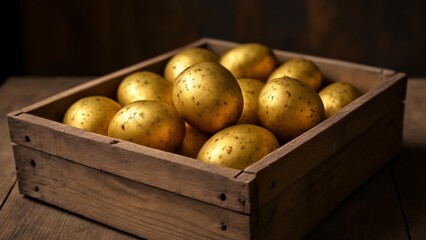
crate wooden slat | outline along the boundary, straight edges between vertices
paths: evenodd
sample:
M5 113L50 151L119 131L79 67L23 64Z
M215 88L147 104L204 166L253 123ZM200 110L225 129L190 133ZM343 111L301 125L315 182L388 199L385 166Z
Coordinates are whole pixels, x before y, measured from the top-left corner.
M250 188L253 184L253 177L242 180L235 178L241 171L230 169L224 169L214 165L207 165L190 158L138 145L130 142L120 141L77 129L71 128L60 123L47 121L42 118L27 114L20 114L10 120L9 125L16 130L11 133L11 139L18 144L39 150L55 156L59 156L91 167L103 171L108 172L157 187L200 200L246 213L250 211Z
M16 156L19 176L20 180L19 185L21 191L27 195L55 205L90 218L96 219L102 223L114 226L132 234L139 235L142 231L145 238L177 239L229 239L248 238L250 233L245 230L249 229L250 217L246 215L208 204L167 191L130 180L48 154L19 145L14 145L14 152ZM227 227L226 231L221 229ZM188 221L192 219L197 221Z
M246 168L244 171L256 174L256 179L259 184L259 204L262 205L267 202L296 181L318 165L325 161L328 161L331 155L342 148L356 136L360 134L382 117L397 106L405 96L405 82L399 79L403 76L399 74L389 78L386 83L365 94L350 105L330 118L323 122L293 141L288 143L275 152L264 158L264 160L256 163ZM274 188L268 187L273 184Z
M406 75L391 70L278 50L274 50L280 63L292 57L303 57L311 59L320 67L327 81L348 81L361 89L363 95L336 114L278 149L244 170L236 170L203 163L191 158L150 148L73 128L60 123L66 108L79 98L96 94L115 98L115 90L123 77L135 71L144 70L154 71L161 74L168 59L184 48L199 46L211 49L220 55L239 44L220 40L206 38L70 89L8 115L10 134L14 147L19 186L22 193L141 237L156 239L266 239L299 239L307 233L347 196L357 188L399 151L402 137L402 122L406 84Z
M336 152L317 167L307 173L277 196L260 208L257 226L267 226L262 228L258 228L254 239L275 239L279 240L283 236L289 239L298 239L302 237L308 232L354 190L363 183L386 163L392 156L398 152L401 144L401 135L403 106L401 102L397 108L389 112L372 126L350 141L347 145Z

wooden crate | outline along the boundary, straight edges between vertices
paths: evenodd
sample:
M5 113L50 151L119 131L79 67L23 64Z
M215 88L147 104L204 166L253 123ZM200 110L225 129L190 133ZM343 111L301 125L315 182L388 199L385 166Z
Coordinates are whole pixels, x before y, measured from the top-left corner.
M206 47L220 54L238 44L206 38L170 52L99 78L63 92L8 115L10 131L16 162L18 182L21 193L143 238L156 239L298 239L304 236L342 201L386 163L401 148L403 114L407 75L393 71L335 60L275 50L280 63L294 56L302 56L312 60L321 68L328 81L349 81L363 91L363 95L333 116L243 170L237 170L203 163L194 159L103 136L64 125L60 121L67 107L80 98L91 95L102 95L115 98L115 90L124 76L138 70L147 70L161 73L168 59L184 48L198 46Z

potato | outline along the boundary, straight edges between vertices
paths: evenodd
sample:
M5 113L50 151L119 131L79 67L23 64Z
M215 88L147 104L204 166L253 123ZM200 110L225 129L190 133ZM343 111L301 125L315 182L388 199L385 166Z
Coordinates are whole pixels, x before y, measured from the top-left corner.
M258 109L258 114L259 120L263 126L271 131L282 141L288 141L298 136L319 123L324 119L324 107L321 99L316 91L305 83L289 77L286 76L270 80L266 83L259 96Z
M193 64L205 61L211 61L218 62L218 56L212 51L208 49L202 48L190 48L182 51L173 56L168 62L164 70L164 75L165 79L173 83L178 75L184 70Z
M221 165L227 167L241 170L259 160L279 147L279 143L276 137L271 132L264 128L256 125L248 124L239 124L224 129L213 135L203 146L199 152L197 158L203 162Z
M75 127L92 132L104 135L107 135L108 126L110 122L113 117L120 109L121 105L115 101L109 98L102 96L90 96L78 100L71 105L67 110L63 118L63 123L67 125Z
M258 99L260 92L265 84L258 80L250 78L241 78L236 80L237 81L242 91L243 95L244 104L242 113L237 123L240 124L257 124L259 123L257 115L257 111Z
M180 146L176 152L178 154L189 157L194 158L196 158L199 151L204 144L211 136L209 133L205 132L193 127L188 124L186 124L186 131L185 136Z
M262 44L256 43L245 43L231 49L224 54L220 59L220 63L228 69L237 78L254 78L263 81L265 81L270 74L274 69L276 67L277 63L276 57L270 48Z
M294 58L285 62L275 69L268 78L268 81L275 78L285 76L291 77L306 83L317 91L320 89L323 80L322 73L316 64L312 61L307 59L301 58Z
M349 83L345 82L334 82L327 86L322 89L319 93L324 105L325 113L325 117L327 118L334 114L341 109L353 101L361 95L360 91L356 87Z
M210 133L214 133L237 122L241 114L243 107L243 98L241 90L234 76L224 67L218 63L214 62L202 62L193 65L180 74L176 79L173 90L173 98L174 106L184 118L187 123L196 128Z
M140 100L157 100L168 104L173 106L172 96L172 92L173 86L170 82L166 81L162 76L153 72L147 71L140 71L131 74L125 77L120 84L117 90L117 98L120 104L124 106L132 102Z
M115 138L132 142L146 146L170 152L175 151L182 141L185 134L185 124L183 119L175 109L166 103L152 100L142 100L133 102L123 107L111 120L108 130L108 135Z

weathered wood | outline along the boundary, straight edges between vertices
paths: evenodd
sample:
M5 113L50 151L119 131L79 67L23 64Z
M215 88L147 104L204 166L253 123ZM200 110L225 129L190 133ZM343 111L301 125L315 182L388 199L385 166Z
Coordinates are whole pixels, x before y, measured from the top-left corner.
M16 240L39 239L106 239L129 240L138 238L117 230L81 217L53 206L24 196L19 193L18 185L16 183L4 206L0 212L0 239L12 239Z
M20 191L25 194L84 216L145 238L163 239L249 239L249 216L209 204L141 183L136 182L95 169L25 147L16 145L14 150L18 167L17 171Z
M66 91L43 101L23 109L22 112L28 112L51 120L60 121L66 109L71 103L84 96L93 95L105 95L114 98L115 90L122 78L126 75L134 71L152 69L156 66L163 66L170 57L183 48L205 45L212 48L220 54L235 45L235 43L205 38L181 48L129 67ZM55 125L55 129L50 129L53 123L45 122L41 122L40 127L51 125L47 129L39 130L40 133L52 132L52 137L58 144L51 146L56 148L51 150L47 150L48 153L61 155L65 151L64 157L74 160L81 158L77 155L81 152L76 149L85 149L77 143L84 142L80 140L73 140L77 144L74 150L69 150L71 146L62 137L63 133L67 131L67 126ZM209 196L201 199L213 203L236 210L248 213L252 207L246 199L251 194L246 191L242 195L244 196L237 195L235 198L228 201L222 201L217 196L218 191L215 189L213 194L203 194L200 196ZM169 186L170 184L165 181L157 181L156 177L144 177L144 182L148 178L156 179L145 183L172 190L187 196L199 196L191 190L196 189L206 189L203 187L196 187L189 185L188 189L178 189L182 187L177 181L177 186ZM370 82L377 82L381 80L376 75L381 72L379 69L369 68L348 63L340 62L339 64L343 66L347 64L346 68L334 70L336 72L350 72L351 67L356 69L356 72L369 71L374 72L376 79L370 77ZM30 134L37 136L38 134L25 132L23 136L18 137L12 140L28 146L28 142L23 140ZM44 138L44 145L40 145L37 149L42 150L49 147L50 142ZM140 175L147 176L152 176L152 168L146 168L148 173L140 173ZM87 164L93 162L91 156L78 161L82 161ZM108 145L104 142L111 142L111 139L101 139L104 147L100 146L102 150ZM318 62L325 61L328 65L333 62L325 59L317 58ZM74 136L78 139L86 133L77 132ZM367 93L362 99L368 99L376 95L369 93L370 97ZM44 121L28 118L27 123ZM20 119L26 118L25 113L18 117L19 113L13 113ZM278 56L285 57L287 52L277 52ZM107 171L112 170L115 174L116 165L112 165ZM15 129L26 129L30 126L26 125ZM92 167L103 168L98 163ZM231 191L224 194L234 196ZM90 134L87 138L97 138ZM158 169L154 160L154 169ZM106 156L114 156L113 154L107 153ZM233 178L238 173L231 173ZM236 192L241 192L239 185ZM62 144L63 148L55 149ZM32 142L30 146L36 146ZM127 174L127 170L121 174ZM224 185L220 185L222 190ZM252 171L249 167L248 172ZM234 188L231 184L230 189ZM55 108L55 111L50 110ZM58 131L59 127L62 130ZM87 153L82 153L87 156ZM216 171L221 173L221 170ZM130 179L135 179L131 176ZM139 180L142 178L135 178ZM122 145L121 143L116 146Z
M195 233L198 238L219 237L249 239L267 237L272 239L287 236L291 239L301 237L311 229L347 196L381 167L398 151L401 144L402 104L405 97L406 75L388 70L310 56L325 69L324 73L330 81L343 80L352 81L365 92L362 96L333 116L242 171L207 164L181 156L73 128L60 123L61 116L70 103L85 95L99 94L114 97L116 87L122 77L133 71L152 69L159 72L166 62L178 49L118 71L71 89L9 115L11 140L15 143L20 188L23 193L132 233L144 236L176 237L187 239ZM188 46L206 46L218 52L223 52L236 44L213 39L202 39ZM294 53L276 51L280 60L292 57ZM124 198L104 195L106 191L125 194ZM99 208L106 200L112 208L107 209ZM159 205L168 201L173 203L164 207ZM139 198L148 203L139 205ZM172 231L173 226L177 226L178 231ZM114 220L107 218L113 214ZM190 228L191 223L197 226Z
M426 201L425 203L426 195L426 178L425 174L426 164L426 143L422 148L411 146L405 146L399 156L393 161L392 168L395 178L396 189L400 197L402 211L403 211L410 236L414 240L426 239Z
M400 155L393 161L392 168L395 178L396 187L400 197L403 212L405 216L411 239L415 240L426 239L426 171L426 113L426 85L424 80L412 80L408 84L406 103L406 111L404 117L404 147Z
M406 109L404 117L404 141L406 146L417 148L425 148L426 144L426 126L425 122L426 116L426 83L426 78L421 79L410 79L407 88Z
M193 47L206 47L221 55L231 48L237 46L237 43L209 38L202 38L202 39L141 62L116 71L86 83L67 90L49 98L22 109L23 112L28 112L49 119L56 121L61 121L66 109L75 101L83 97L91 95L101 95L116 99L116 90L118 85L125 76L133 72L142 70L151 71L162 74L167 61L175 54L183 49ZM328 81L344 81L349 82L358 87L361 91L366 92L378 86L387 77L395 73L393 71L379 68L330 59L284 51L274 50L275 54L280 62L287 60L294 57L304 57L313 60L321 69ZM51 109L56 109L56 111L51 111Z
M124 1L78 0L63 2L54 2L47 0L23 1L18 5L12 0L8 0L4 2L14 3L16 11L11 13L12 8L5 4L8 22L16 20L16 26L22 27L22 39L11 38L10 33L19 34L19 28L12 28L7 38L3 43L9 50L11 46L21 47L23 60L22 66L30 75L93 74L104 74L158 54L165 50L174 48L204 36L211 36L239 42L256 41L263 42L278 49L285 49L379 66L383 66L408 72L413 75L426 76L426 47L425 43L426 37L424 12L426 2L420 0L408 1L372 1L368 0L354 1L318 0L286 1L275 0L265 1L254 0L234 1L225 0L203 1L183 0L178 3L172 0L158 1L144 1L132 0ZM16 51L10 50L7 63L16 59Z
M187 48L204 45L207 39L201 39L186 45L179 48L135 64L116 71L63 91L55 95L21 109L22 112L28 112L55 121L62 121L62 118L67 108L74 102L83 97L94 95L100 95L109 97L116 100L116 91L119 84L125 76L136 71L150 71L162 74L168 59L181 50ZM52 109L56 109L53 112Z
M59 77L53 78L52 77L46 78L40 77L36 78L18 77L9 78L0 88L0 170L0 206L2 206L16 179L15 166L12 149L10 145L10 140L6 118L7 113L11 112L56 93L87 81L92 78L88 77L77 77L63 78Z
M386 69L359 64L333 59L329 59L321 57L286 51L280 50L272 50L276 56L279 63L283 63L291 58L301 57L309 59L315 62L321 70L326 81L342 81L352 83L363 92L369 91L381 84L385 79L395 74L395 71ZM205 38L206 42L206 47L215 51L218 55L222 55L229 49L238 45L239 44L227 41L208 38Z
M329 161L329 157L337 151L342 148L356 136L373 125L385 114L393 109L401 103L405 96L405 90L406 80L400 81L401 75L395 75L389 79L379 87L365 94L332 117L324 121L304 134L295 139L268 155L263 159L246 168L245 172L256 174L256 181L258 185L258 194L259 198L258 202L260 206L266 203L276 196L311 170L323 162Z
M303 240L318 240L341 239L391 239L406 240L410 239L407 233L404 222L404 216L400 210L399 199L394 184L390 164L387 165L342 203L327 217L306 236Z
M403 106L401 102L398 108L396 107L373 125L368 128L317 167L308 172L301 178L260 209L255 236L260 238L273 239L299 239L305 235L355 189L356 189L377 171L394 155L398 152L401 144Z
M249 191L253 180L241 180L234 178L241 171L203 163L193 159L124 141L116 140L112 138L69 127L62 124L27 114L21 114L10 118L11 134L11 140L16 143L36 149L56 156L60 156L69 160L153 186L234 210L249 213L251 209L250 195ZM226 199L220 196L224 194Z

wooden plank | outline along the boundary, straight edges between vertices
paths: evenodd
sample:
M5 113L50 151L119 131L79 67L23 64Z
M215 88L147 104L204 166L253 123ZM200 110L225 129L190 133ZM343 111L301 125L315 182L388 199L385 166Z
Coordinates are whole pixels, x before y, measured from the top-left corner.
M139 182L164 189L223 207L246 213L251 212L250 191L254 176L249 180L242 180L234 178L241 171L203 163L194 159L128 142L118 140L67 126L63 124L27 114L22 114L10 117L11 138L13 142L32 148L104 171L109 172Z
M320 69L323 75L325 81L342 81L351 83L361 90L361 92L366 92L378 86L385 78L395 74L396 72L392 70L375 67L361 64L353 63L345 61L334 59L330 59L298 53L289 52L277 50L275 52L280 62L283 62L291 58L303 57L312 60Z
M258 226L255 236L270 239L300 239L333 210L336 206L382 167L392 156L398 152L401 144L402 115L403 107L401 102L399 106L395 108L357 137L348 143L325 162L304 175L303 177L261 208L258 214L258 222L254 223Z
M406 103L406 109L404 123L404 148L400 155L395 160L392 165L396 184L399 194L403 211L405 216L411 239L415 240L426 239L426 173L426 118L426 80L409 80L408 85Z
M17 46L26 60L25 69L28 74L85 74L92 73L101 74L158 54L165 49L170 49L203 36L210 36L239 41L261 41L277 48L313 53L319 55L403 69L413 75L426 76L426 69L423 64L426 60L425 47L426 32L423 11L426 7L426 3L422 1L363 1L339 2L332 0L314 0L285 2L277 0L265 1L252 0L238 1L221 0L209 1L182 1L178 4L172 1L149 1L109 1L93 1L77 0L70 2L53 2L46 0L26 1L18 6L13 1L8 0L9 4L4 7L8 23L5 27L11 27L10 34L15 33L19 36L18 28L11 28L20 24L25 31L25 35L18 39L10 35L3 43L10 57L6 62L17 61L13 46ZM10 5L16 6L14 11L21 14L13 14ZM79 17L75 19L75 12L79 12ZM10 21L15 21L16 25L9 25Z
M399 194L403 212L405 216L408 229L411 239L415 240L426 239L426 228L425 230L426 222L426 178L425 174L426 168L426 143L422 148L407 146L406 145L400 155L393 161L392 168L395 178L397 190Z
M0 239L13 239L17 240L36 239L106 239L129 240L138 238L79 216L33 199L19 194L18 186L16 183L6 203L0 212Z
M127 75L133 72L142 70L155 72L161 74L162 74L168 59L184 48L204 45L206 41L204 38L199 40L184 46L138 63L113 72L85 83L65 90L55 95L26 107L21 110L23 112L28 112L38 116L57 121L61 121L66 109L74 102L83 97L94 95L100 95L109 97L116 100L116 90L122 79Z
M72 89L66 91L51 98L22 110L24 112L29 112L36 115L57 121L59 121L67 107L75 100L84 95L102 94L103 95L112 96L113 90L119 82L120 77L138 69L162 66L166 60L179 50L170 52L121 70ZM248 203L245 200L241 201L240 196L236 196L235 201L228 201L224 202L218 200L217 195L211 198L212 194L209 194L205 200L211 203L218 203L222 206L247 213L251 209L255 209L254 205L241 204L241 202ZM373 96L384 89L389 85L393 84L392 79L388 82L386 82L376 91L371 91L367 93L351 105L352 107L346 108L346 113L355 109L368 101ZM202 39L184 47L199 46L204 44L210 47L215 47L216 49L225 47L225 48L229 47L234 43L227 43L223 41L210 39ZM355 72L371 71L376 74L381 73L382 70L374 68L369 68L347 63L345 69L350 72L351 67L357 67ZM298 138L302 142L293 141L293 145L289 144L280 151L276 151L275 154L271 154L269 158L280 156L286 151L297 145L299 145L307 138ZM270 161L260 161L259 164L255 164L247 169L248 174L254 173L259 170L259 166L268 165ZM332 131L332 134L328 135L325 134L321 135L327 137L333 134L341 134L341 129L333 126L332 130L328 130L323 132ZM55 138L60 142L62 141L62 132L66 132L66 127L60 131L54 132L57 134ZM329 128L340 119L335 117L335 122L328 121L328 124L319 124L324 128ZM355 130L348 131L347 137L356 134L356 131L362 131L363 129L356 130L354 127ZM28 144L23 140L25 135L17 139L17 143ZM311 141L316 147L321 146L319 138L315 138L319 141ZM338 149L339 145L337 144L329 148L329 152ZM333 61L318 58L318 61L328 61L331 66ZM318 132L309 131L310 133L305 136L318 134ZM183 194L189 196L193 196L190 191L188 195L184 189ZM16 118L24 119L26 116L23 114ZM250 195L245 189L244 198ZM326 151L322 151L323 155L331 154ZM312 167L312 164L305 164L304 166ZM28 119L27 123L31 124L32 119ZM53 148L51 154L57 154ZM399 73L394 79L398 77L403 77ZM45 122L50 126L54 126L54 124ZM277 188L273 191L277 191L283 188ZM269 186L271 181L268 180L267 186ZM82 134L77 132L78 138ZM294 174L301 174L297 170ZM374 81L370 79L371 82L376 82L381 79ZM42 122L39 126L44 127ZM345 63L338 63L341 65L345 65ZM94 138L90 133L88 136ZM63 145L69 147L65 142ZM262 196L269 196L265 194L261 194ZM365 110L368 107L362 106ZM361 128L366 126L361 124ZM118 145L124 146L120 142ZM304 147L309 147L307 143ZM173 186L171 189L177 190ZM394 84L399 87L402 85ZM344 126L343 121L340 123ZM317 157L318 161L322 160ZM191 191L192 187L187 190ZM51 110L55 108L55 112ZM55 125L55 127L59 127L59 125ZM290 180L287 184L291 184ZM264 200L260 200L261 204ZM180 162L186 161L184 159ZM275 178L272 182L276 181ZM285 54L283 51L281 54ZM18 116L18 113L14 114ZM110 142L113 140L107 140ZM213 166L208 168L214 168ZM221 172L220 170L215 172ZM168 183L164 184L168 186ZM231 185L230 188L234 188ZM240 192L239 188L237 192ZM315 129L320 129L319 127ZM233 178L236 174L232 176ZM161 187L164 186L160 184ZM343 140L342 144L344 144ZM272 175L266 174L270 176ZM341 70L334 70L339 71Z
M404 123L404 141L405 145L411 147L420 149L425 148L426 144L426 127L425 123L426 119L426 77L421 79L410 79L407 86L407 90L406 107Z
M12 150L6 118L6 114L47 97L55 93L87 81L92 77L71 77L67 78L59 77L11 77L0 87L0 102L2 103L0 106L0 167L0 208L2 206L16 179L16 173Z
M397 239L406 240L410 239L407 233L404 222L404 217L401 212L398 198L393 181L392 171L389 163L387 165L356 191L352 194L306 236L304 240L331 239L331 235L333 239Z
M326 81L343 81L351 83L358 87L362 92L366 92L376 87L383 82L385 78L395 74L396 72L392 70L375 67L362 64L353 63L335 59L331 59L299 53L280 50L273 50L277 58L278 62L282 63L292 58L302 57L314 61L321 70ZM215 39L206 38L206 46L220 55L224 54L228 50L239 45L238 43Z
M149 59L116 71L89 82L63 92L43 101L32 105L22 110L23 112L27 112L53 120L60 121L68 106L78 99L91 95L103 95L115 99L117 86L125 76L133 72L144 70L151 71L162 74L167 61L174 55L183 49L193 47L206 47L211 49L220 55L231 48L240 45L237 43L209 38L203 38L186 45ZM371 89L381 83L384 77L395 73L392 71L374 67L342 61L306 55L302 54L276 50L275 53L281 62L292 57L305 57L314 60L319 66L328 80L337 81L345 81L350 82L364 92ZM51 109L56 109L56 111L51 111Z
M370 127L388 112L399 106L405 96L405 90L406 80L404 75L397 74L384 83L379 87L364 95L340 111L332 117L324 121L304 134L286 144L265 157L261 160L246 168L244 172L256 174L256 179L259 199L258 202L260 206L265 204L322 162L327 161L330 156L343 147L356 136Z
M16 158L19 188L22 193L62 208L136 235L147 238L163 239L249 239L249 216L205 203L157 188L136 182L73 162L28 148L23 146L15 145L14 150Z

